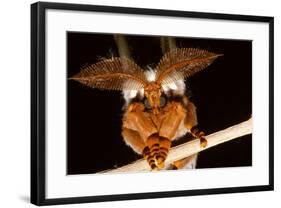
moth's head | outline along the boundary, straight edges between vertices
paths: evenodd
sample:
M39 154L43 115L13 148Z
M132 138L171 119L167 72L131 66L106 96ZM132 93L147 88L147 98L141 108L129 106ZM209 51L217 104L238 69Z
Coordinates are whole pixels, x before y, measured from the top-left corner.
M153 112L157 113L159 111L160 107L160 99L162 92L162 86L155 82L151 82L146 86L144 88L144 95L148 102L148 104L151 108Z
M175 82L167 84L158 84L155 80L156 71L155 71L151 69L146 71L145 72L145 76L148 83L147 84L143 89L136 91L138 90L123 90L123 95L127 105L133 101L136 100L134 101L142 102L147 110L155 111L157 114L157 111L161 108L165 106L171 97L176 96L183 96L185 92L185 84L184 80L179 80Z

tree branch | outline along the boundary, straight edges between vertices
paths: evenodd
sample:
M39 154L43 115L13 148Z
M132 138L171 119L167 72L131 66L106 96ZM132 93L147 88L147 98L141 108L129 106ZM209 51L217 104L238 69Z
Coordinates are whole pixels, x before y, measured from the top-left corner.
M205 150L212 147L229 141L243 136L252 133L252 117L250 119L239 124L230 127L212 134L206 136L208 143L205 148L200 148L200 139L195 139L186 143L176 146L171 149L167 158L165 162L167 164L184 158ZM139 171L150 170L148 163L143 159L142 159L134 162L134 163L123 166L112 170L102 171L102 173L109 173L130 172L134 172Z

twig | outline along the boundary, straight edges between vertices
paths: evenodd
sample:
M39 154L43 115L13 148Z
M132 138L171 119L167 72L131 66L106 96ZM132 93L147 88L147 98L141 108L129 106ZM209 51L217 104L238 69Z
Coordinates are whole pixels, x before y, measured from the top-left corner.
M208 143L205 148L201 148L199 138L186 143L177 146L172 148L171 149L165 163L168 164L172 162L192 155L205 150L209 148L245 135L252 133L252 117L250 119L239 124L232 126L228 128L206 136ZM103 171L103 173L112 173L138 171L150 170L148 163L143 159L136 161L133 163L126 165L122 167L106 171Z
M127 40L126 39L123 35L119 35L115 34L114 37L115 42L117 46L118 52L120 57L125 57L131 59L131 56Z
M170 37L160 37L160 44L162 51L163 55L164 54L176 48L176 40L174 38Z

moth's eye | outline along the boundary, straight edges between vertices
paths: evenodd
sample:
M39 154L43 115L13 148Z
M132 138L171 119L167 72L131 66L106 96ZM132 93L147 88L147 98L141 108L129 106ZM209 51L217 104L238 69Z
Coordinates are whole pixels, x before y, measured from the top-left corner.
M150 109L151 109L151 107L148 101L148 99L145 99L144 102L145 108Z
M162 107L166 105L166 98L163 96L161 96L160 99L160 107Z

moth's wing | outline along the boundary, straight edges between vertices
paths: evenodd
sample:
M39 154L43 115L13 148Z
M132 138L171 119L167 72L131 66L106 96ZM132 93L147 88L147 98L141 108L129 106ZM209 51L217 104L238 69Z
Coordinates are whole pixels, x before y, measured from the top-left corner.
M111 90L139 90L143 88L146 83L145 76L143 70L139 66L129 59L116 57L117 58L105 59L96 63L88 66L82 69L79 73L74 76L70 78L88 86L94 88L104 89Z
M204 69L212 63L217 57L223 54L217 54L204 50L192 48L178 48L165 54L161 59L156 68L156 79L158 83L164 84L168 84L173 83L179 80L182 80L193 75L194 74Z

